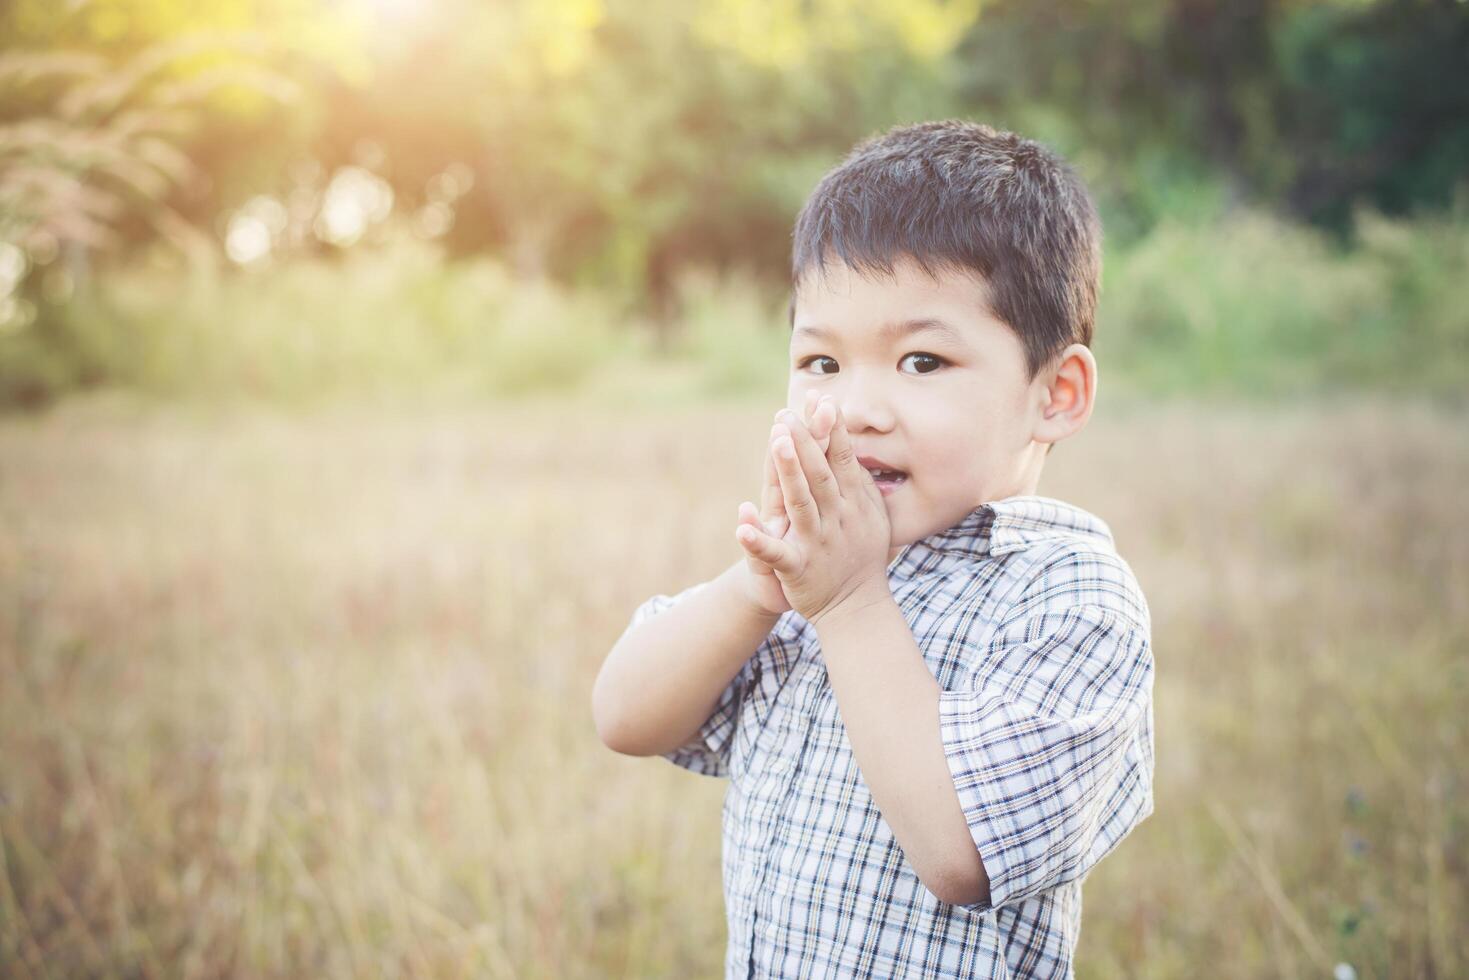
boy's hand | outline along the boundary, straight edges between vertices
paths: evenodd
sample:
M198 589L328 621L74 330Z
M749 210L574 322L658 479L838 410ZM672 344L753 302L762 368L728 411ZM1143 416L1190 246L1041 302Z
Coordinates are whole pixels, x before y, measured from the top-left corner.
M763 530L779 539L783 539L791 533L791 525L785 509L783 495L772 452L767 444L764 460L764 480L759 511L751 502L743 501L739 506L739 525L736 530L737 541L745 526ZM778 616L792 608L780 583L769 564L753 556L746 550L747 586L752 603ZM824 411L817 412L817 392L811 391L806 398L806 419L823 451L829 440L830 430L835 418L835 411L829 404Z
M826 451L793 413L784 413L772 432L772 449L785 512L790 518L790 529L779 537L751 524L741 526L736 534L748 555L772 568L789 604L812 624L844 604L891 596L886 570L891 528L881 494L869 473L858 464L840 411L824 399L816 411L835 413Z

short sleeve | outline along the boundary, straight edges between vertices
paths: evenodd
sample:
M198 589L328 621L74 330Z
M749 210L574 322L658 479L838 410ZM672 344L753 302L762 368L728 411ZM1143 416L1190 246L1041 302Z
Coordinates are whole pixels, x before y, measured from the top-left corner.
M1114 609L1090 604L1038 613L1000 629L981 653L995 668L984 672L978 688L942 690L939 707L941 739L960 804L990 882L990 902L958 906L982 913L1083 877L1153 810L1153 661L1148 628Z
M687 743L660 755L676 765L695 773L716 777L729 776L729 754L738 717L741 695L751 673L750 661L746 661L720 695L711 714ZM702 581L672 596L656 595L648 599L635 611L627 629L629 630L710 584Z

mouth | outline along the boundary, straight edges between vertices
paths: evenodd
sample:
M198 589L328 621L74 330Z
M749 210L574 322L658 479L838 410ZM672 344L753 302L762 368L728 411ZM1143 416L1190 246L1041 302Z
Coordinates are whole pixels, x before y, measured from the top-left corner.
M886 495L907 481L908 477L907 473L875 457L859 456L858 461L869 473L880 490Z
M906 475L900 475L894 478L883 476L874 478L875 483L881 494L885 497L897 492L906 481L907 479Z

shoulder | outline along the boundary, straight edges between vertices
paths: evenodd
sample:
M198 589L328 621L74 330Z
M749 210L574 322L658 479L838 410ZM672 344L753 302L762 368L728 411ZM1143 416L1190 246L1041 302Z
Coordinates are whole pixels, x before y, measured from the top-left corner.
M1109 526L1098 517L1074 505L1050 498L1032 496L1011 498L994 503L983 540L977 542L973 559L950 571L944 592L953 599L955 613L980 625L1015 624L1070 610L1084 610L1148 634L1151 619L1143 590L1131 566L1119 553Z
M1150 631L1150 612L1141 586L1131 566L1110 543L1089 537L1067 537L1023 553L1017 570L1015 589L1009 607L1009 619L1024 619L1037 614L1073 607L1090 607L1114 613L1145 632Z
M1067 536L1019 549L993 560L991 573L1002 586L988 593L976 591L939 625L935 648L945 660L938 665L951 672L940 676L944 687L958 691L977 691L1022 705L1040 714L1073 717L1105 705L1142 711L1150 694L1154 667L1148 607L1130 565L1107 543Z

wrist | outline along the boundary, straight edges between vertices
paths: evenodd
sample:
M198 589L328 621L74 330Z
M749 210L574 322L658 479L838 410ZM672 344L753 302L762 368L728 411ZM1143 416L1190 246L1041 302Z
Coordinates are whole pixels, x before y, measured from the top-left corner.
M716 579L716 583L724 588L730 599L740 610L742 616L752 621L764 624L768 632L783 613L770 610L758 602L750 586L754 574L746 560L742 559L731 566Z
M838 624L858 618L875 609L896 604L886 577L880 580L870 581L855 589L809 620L813 628Z

